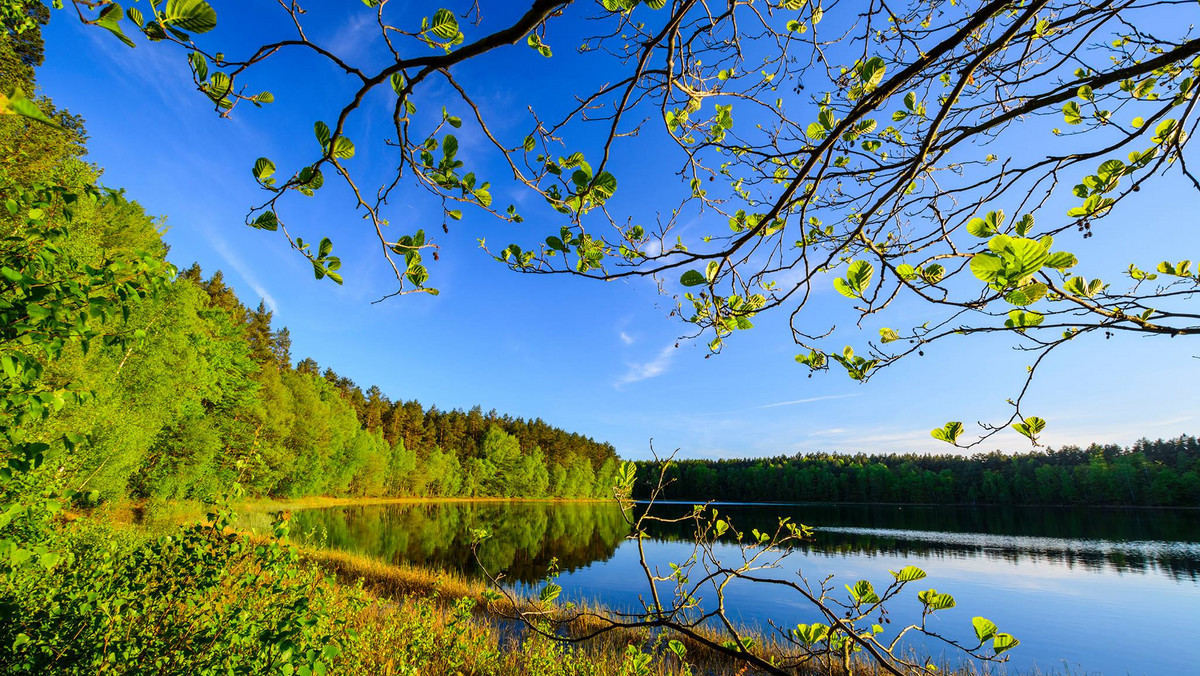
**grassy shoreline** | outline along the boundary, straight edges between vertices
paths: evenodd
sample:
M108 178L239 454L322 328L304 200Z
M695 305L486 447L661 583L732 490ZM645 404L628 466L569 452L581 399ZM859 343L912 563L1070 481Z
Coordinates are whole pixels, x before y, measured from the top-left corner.
M366 639L364 648L345 673L383 673L532 675L553 674L626 674L629 646L654 656L641 676L672 676L688 674L749 674L756 672L727 657L689 640L686 667L664 649L654 632L645 629L613 631L581 644L566 644L529 635L513 617L513 605L489 599L487 582L452 571L427 566L387 563L365 555L328 548L297 545L300 562L328 577L327 592L346 613L347 622ZM245 516L333 507L450 502L460 503L555 502L564 501L519 499L337 498L318 497L293 500L242 500L233 507ZM188 522L200 521L210 506L197 502L116 505L105 511L104 516L122 526L149 533ZM981 673L976 665L942 665L941 673L962 676ZM599 626L594 621L567 626L568 635L578 636ZM267 542L258 527L243 532L257 545ZM886 673L872 664L857 664L856 674ZM415 634L439 648L432 652L411 642ZM841 667L798 672L805 674L842 674ZM770 640L754 635L756 644L770 649ZM446 662L435 655L442 653L459 656ZM397 655L408 655L413 661L397 663ZM396 670L403 663L418 671ZM588 609L603 613L601 606ZM140 511L140 519L128 518Z

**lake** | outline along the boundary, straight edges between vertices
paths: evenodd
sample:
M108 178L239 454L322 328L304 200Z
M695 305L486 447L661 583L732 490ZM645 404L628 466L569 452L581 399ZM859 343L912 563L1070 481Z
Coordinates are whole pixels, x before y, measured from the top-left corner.
M971 617L981 614L1021 640L1005 670L1010 673L1046 672L1105 675L1199 673L1200 647L1200 511L1040 508L716 504L739 529L773 530L780 515L817 528L815 538L799 546L772 575L794 579L798 570L812 583L834 574L837 589L865 578L881 589L891 581L888 571L915 564L929 574L888 606L895 627L920 616L916 591L931 588L954 595L958 607L936 613L930 625L940 633L964 640L972 636ZM293 535L395 563L409 562L480 574L470 550L470 529L483 528L491 534L479 553L484 565L520 589L538 585L552 557L559 562L564 598L597 601L614 608L637 608L647 586L622 513L613 503L481 502L404 503L307 510L293 514ZM726 597L731 616L748 626L763 626L769 618L784 627L820 619L802 599L781 593L777 585L734 584ZM656 528L647 547L649 561L667 570L667 561L682 562L691 552L687 527ZM689 510L690 504L662 503L655 506L655 515L670 516ZM721 544L716 551L727 561L738 555L738 547Z

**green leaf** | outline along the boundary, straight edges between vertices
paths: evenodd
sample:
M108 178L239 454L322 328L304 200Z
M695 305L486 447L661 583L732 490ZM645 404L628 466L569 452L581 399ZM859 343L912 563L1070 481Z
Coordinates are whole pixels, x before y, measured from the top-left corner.
M600 199L599 201L604 201L612 197L617 187L617 180L612 174L606 171L603 171L595 177L592 185L592 189Z
M206 93L214 101L219 102L229 93L232 87L232 80L226 73L220 72L212 73Z
M993 648L994 654L998 655L1019 645L1020 641L1011 635L1006 633L998 633L993 639Z
M256 228L271 231L276 231L278 227L278 222L275 213L267 211L259 215L251 225Z
M869 289L874 272L874 268L868 261L862 260L852 262L848 267L847 272L847 281L854 290L861 296Z
M421 265L417 264L409 267L406 275L409 281L418 287L421 287L428 278L427 270Z
M331 134L330 128L322 121L317 121L314 125L314 133L323 150L329 142Z
M1036 435L1043 431L1047 422L1039 417L1029 417L1020 422L1012 425L1013 429L1024 436L1032 440L1035 440Z
M688 270L681 275L680 282L682 285L691 287L701 285L707 283L705 276L700 272L696 270Z
M1078 263L1077 259L1072 253L1066 252L1057 252L1050 255L1046 260L1045 266L1062 271L1074 266Z
M973 618L972 622L975 633L980 642L982 643L994 637L998 630L997 626L989 620L982 617L977 616Z
M1028 232L1032 230L1034 223L1034 217L1030 214L1026 214L1015 224L1016 234L1020 236L1025 236Z
M343 136L339 136L334 140L332 148L332 156L342 159L348 159L354 157L355 153L355 148L353 143L347 138Z
M1004 271L1004 261L998 256L987 253L980 253L972 256L970 263L970 268L973 274L979 279L985 282L992 282Z
M928 611L934 611L952 608L956 606L956 602L952 595L945 593L938 593L935 589L931 589L918 593L918 599L922 601Z
M204 0L168 0L162 15L165 22L177 28L195 33L205 33L215 28L217 24L217 15L214 9Z
M255 178L260 180L264 180L271 177L274 173L276 168L273 162L269 159L265 157L260 157L256 161L252 171Z
M936 439L952 444L954 444L963 431L963 423L958 421L947 422L942 428L931 430L931 436Z
M560 594L563 588L559 585L551 582L546 584L541 590L539 594L539 599L545 603L552 603Z
M436 36L444 40L452 40L458 36L459 32L459 26L455 16L450 10L444 9L439 9L435 13L430 21L429 30Z
M9 98L0 93L0 113L17 115L60 129L61 125L47 116L40 108L25 96L21 89L17 88Z
M809 624L798 624L796 628L791 633L805 645L812 645L824 640L828 635L829 626L819 623Z
M1080 108L1077 102L1071 101L1065 104L1063 108L1064 119L1067 124L1074 125L1079 125L1082 121L1082 117Z
M888 328L883 328L879 329L881 342L885 344L894 341L900 340L900 337L894 329Z
M1046 295L1048 288L1045 284L1039 283L1030 283L1011 292L1005 297L1006 301L1013 305L1022 306L1026 306L1035 303Z
M878 57L871 57L864 62L859 70L860 79L863 85L864 91L869 92L876 88L882 80L886 70L886 66L882 58Z
M109 31L129 47L135 47L133 41L124 34L119 22L123 17L123 10L119 4L114 3L104 6L101 10L95 22L96 25Z
M1004 325L1009 328L1015 328L1023 331L1024 328L1035 327L1039 325L1044 321L1045 317L1040 313L1022 310L1013 310L1008 313L1008 318Z
M982 218L972 218L967 225L967 229L968 233L976 237L983 238L987 238L997 233L995 227Z
M917 567L909 565L897 572L889 570L897 582L909 582L925 578L927 572Z
M403 72L397 72L390 75L389 80L392 88L397 94L401 93L405 85L405 80Z
M880 600L874 589L872 584L866 580L858 580L853 587L846 585L846 588L850 593L855 602L859 604L874 604L879 602Z
M934 263L923 267L919 270L919 274L923 280L930 284L936 284L944 277L945 268L939 264Z
M859 296L847 282L844 278L835 278L833 281L834 288L843 295L849 298L856 298Z

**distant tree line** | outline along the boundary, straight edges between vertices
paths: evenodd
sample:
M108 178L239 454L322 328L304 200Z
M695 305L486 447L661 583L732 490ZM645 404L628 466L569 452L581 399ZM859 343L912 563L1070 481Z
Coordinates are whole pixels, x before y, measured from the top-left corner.
M969 456L904 454L882 455L807 454L758 459L700 460L674 460L666 470L667 499L742 501L1043 505L1200 506L1200 441L1190 435L1168 440L1142 440L1127 448L1116 445L1093 445L1085 449L1070 446L1059 449L1010 455L997 452ZM663 462L640 462L637 495L645 497L661 472Z

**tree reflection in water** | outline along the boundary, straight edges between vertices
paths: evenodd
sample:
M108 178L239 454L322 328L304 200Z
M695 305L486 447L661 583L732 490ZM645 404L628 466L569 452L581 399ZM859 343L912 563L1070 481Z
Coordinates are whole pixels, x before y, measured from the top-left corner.
M1161 571L1177 579L1200 580L1200 510L1028 508L973 508L865 505L726 505L721 509L743 529L772 529L781 515L818 528L815 540L803 544L804 552L828 556L872 556L886 554L932 558L980 558L1009 561L1052 562L1094 570L1142 573ZM427 565L473 575L479 572L470 550L470 530L484 528L490 535L479 554L489 571L503 571L510 582L531 583L544 577L549 560L556 557L564 573L611 558L629 531L614 502L574 502L437 501L321 509L296 512L291 530L312 542L393 562ZM692 533L682 525L674 529L661 528L652 533L656 540L688 541ZM663 515L688 509L691 505L659 503Z

